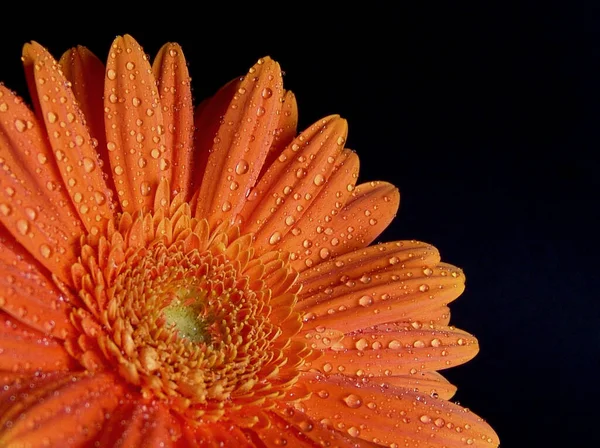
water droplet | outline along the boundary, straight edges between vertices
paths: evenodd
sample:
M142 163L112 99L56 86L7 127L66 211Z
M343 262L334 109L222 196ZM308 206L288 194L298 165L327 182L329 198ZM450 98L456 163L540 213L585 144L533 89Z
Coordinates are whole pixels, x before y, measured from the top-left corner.
M436 338L431 341L431 345L434 347L439 347L441 344L441 340Z
M360 338L355 344L355 346L358 350L362 350L361 351L368 347L369 345L368 341L364 338Z
M117 79L116 78L117 75L115 70L111 69L110 68L107 72L107 77L111 80Z
M273 94L273 90L268 87L265 87L262 91L261 96L266 99L271 98Z
M47 162L47 158L44 154L40 153L37 155L37 159L40 164L45 164Z
M389 264L394 265L400 262L399 258L395 256L388 259L389 263Z
M276 244L280 241L282 236L280 232L276 231L271 236L269 240L269 244L271 245L275 245Z
M84 170L86 173L90 173L94 170L96 165L94 161L90 158L88 157L84 157L82 161Z
M370 306L373 302L373 298L367 295L363 295L359 300L359 305L360 305L364 307Z
M24 131L26 128L26 123L19 119L16 119L14 123L16 128L18 132L24 132Z
M25 213L30 220L32 221L36 219L37 215L36 211L33 209L28 207L26 208L25 209Z
M118 175L122 175L124 172L123 166L117 165L114 169L115 174Z
M146 196L150 195L152 189L150 183L146 181L145 181L140 184L140 193L142 196Z
M56 114L52 112L48 112L47 114L47 118L50 123L55 123L57 119L57 115Z
M419 291L423 292L427 292L429 290L429 286L425 284L419 286Z
M413 347L418 348L423 348L425 347L425 343L423 341L419 340L418 340L413 343Z
M359 429L353 426L349 428L348 429L347 431L350 436L354 437L358 437L358 436L360 433Z
M361 398L358 396L354 394L350 394L343 398L343 400L347 406L353 409L355 409L359 408L362 404Z
M326 248L322 248L319 252L319 255L321 259L326 260L330 255L330 250Z
M110 151L114 151L116 148L116 144L113 142L107 142L107 149Z
M20 219L22 220L18 220L16 224L18 232L22 235L26 235L28 233L29 229L29 224L26 220Z
M235 172L239 175L242 175L248 172L249 166L248 162L247 161L242 159L237 164L235 168Z
M330 363L325 363L323 366L323 371L326 373L328 373L332 371L333 367Z
M431 422L431 418L430 417L426 415L422 415L419 419L422 423L429 423Z
M258 116L262 116L264 115L266 111L264 107L260 106L259 106L256 111L256 115Z
M314 178L313 181L316 186L321 186L325 182L325 178L321 174L317 174Z
M434 422L434 423L436 426L441 428L442 427L445 425L445 421L441 418L437 418Z
M423 274L426 276L431 276L433 274L433 270L429 268L424 268L423 270Z
M135 64L132 62L130 61L126 63L126 68L129 70L133 70L135 68Z
M391 349L398 349L401 347L401 343L400 342L396 340L393 340L388 343L388 348Z
M45 258L49 258L50 257L52 252L50 247L48 245L44 244L43 243L40 247L40 251L41 255Z
M97 204L100 205L104 204L106 200L106 198L104 194L98 191L94 192L94 198Z
M4 204L0 204L0 213L1 213L5 216L11 215L12 209L9 205L2 203Z

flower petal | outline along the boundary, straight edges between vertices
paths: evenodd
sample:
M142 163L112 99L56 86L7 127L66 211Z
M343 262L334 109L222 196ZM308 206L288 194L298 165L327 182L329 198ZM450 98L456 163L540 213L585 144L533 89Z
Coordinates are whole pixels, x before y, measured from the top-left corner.
M439 309L458 297L464 290L464 276L460 270L450 265L440 264L436 267L402 268L382 272L367 282L351 279L342 275L341 281L332 287L326 288L317 299L309 299L310 304L304 307L305 311L303 332L322 326L340 330L347 333L390 322L409 322L428 311Z
M260 178L269 167L277 158L284 149L290 144L297 134L298 116L298 108L296 98L292 91L287 90L284 95L282 108L273 142L266 157Z
M107 148L104 121L104 105L103 101L105 68L103 62L85 47L79 46L66 51L59 60L64 76L71 84L71 89L82 112L91 137L97 142L95 149L99 155L99 159L103 161L101 168L104 173L108 186L114 189L114 185L110 171L110 167Z
M332 255L337 256L369 245L391 222L398 210L400 196L397 188L387 182L371 182L359 185L354 189L352 197L332 222L332 239L336 237L340 240L339 244L332 248Z
M0 446L64 446L68 445L78 446L90 441L105 419L105 415L117 406L123 391L112 375L108 374L87 375L83 374L63 374L50 377L50 382L43 376L11 385L12 395L18 397L0 417Z
M34 73L38 94L41 99L40 108L59 169L67 192L74 204L81 220L92 235L97 235L105 231L107 222L113 215L111 200L112 191L106 185L95 147L97 143L93 142L82 111L79 107L65 77L58 64L44 48L34 43L24 49L34 61Z
M320 302L324 299L323 293L330 294L326 289L346 282L350 280L359 281L363 276L372 277L379 272L386 271L390 269L434 266L440 262L440 256L438 250L429 244L413 240L411 241L400 241L385 243L350 252L318 265L301 273L299 280L303 287L298 297L303 306Z
M107 64L104 99L107 147L117 194L123 210L132 213L139 210L152 211L155 192L161 178L166 178L170 181L172 160L168 159L163 115L155 78L146 55L140 45L129 35L117 37L113 43Z
M22 100L3 86L0 86L0 153L1 157L0 184L0 220L22 245L46 268L70 285L70 266L76 259L76 244L83 231L83 227L69 197L66 193L43 127L29 109L23 104Z
M233 219L240 212L245 202L248 189L254 186L274 137L282 105L283 90L281 70L278 64L269 58L263 58L252 68L241 83L223 118L222 123L214 139L214 144L211 151L198 196L203 199L197 203L196 217L208 219L213 225L223 220Z
M31 372L38 370L50 371L69 370L76 365L63 346L50 336L39 331L33 329L4 313L0 311L0 370L8 371Z
M376 442L386 446L437 447L497 447L498 438L492 429L482 419L465 409L446 401L399 388L381 386L370 381L357 381L340 375L326 376L312 376L306 373L306 379L313 394L310 398L302 403L305 413L316 421L326 422L331 427L342 430L362 439Z
M214 140L218 132L221 125L221 119L225 114L229 106L241 83L240 78L235 78L224 86L212 97L205 100L197 106L194 115L194 143L193 166L191 184L191 191L195 194L194 198L199 194L201 181L207 166L210 151L214 144ZM192 203L192 209L195 209L195 199Z
M452 398L456 392L457 387L453 385L440 374L436 372L422 372L411 375L388 376L378 377L374 377L369 380L376 384L380 384L383 387L394 386L392 387L407 389L423 395L428 395L437 398L448 400Z
M196 427L193 435L187 437L188 445L182 444L185 446L196 446L204 448L221 448L226 447L253 448L255 445L249 441L247 435L238 427L233 425L223 424L215 424L207 423Z
M147 403L141 400L131 399L122 404L112 412L99 433L99 437L95 441L96 446L105 447L109 446L155 448L170 447L174 445L174 440L181 435L181 422L171 415L164 405Z
M184 193L184 198L188 198L191 176L192 145L193 141L194 124L192 98L190 87L190 79L184 55L179 45L174 43L167 43L160 49L153 63L152 69L156 78L162 107L165 132L166 146L165 158L171 161L172 170L171 185L172 191Z
M333 231L330 224L348 199L358 176L359 166L358 156L350 150L344 149L335 160L335 168L324 187L316 193L316 198L308 207L298 220L294 222L290 232L286 234L281 243L277 245L277 249L289 251L292 255L292 265L297 271L301 271L330 258L339 244L339 239L332 237ZM288 224L288 217L284 220Z
M321 120L299 135L281 154L277 160L267 171L250 195L242 213L242 232L256 234L256 246L258 253L264 253L280 242L287 232L291 230L290 223L298 221L305 211L314 201L336 168L335 162L342 150L347 130L347 122L335 115Z
M291 408L281 408L269 414L271 423L268 427L252 428L247 431L251 436L256 446L271 448L286 446L302 448L312 448L320 446L331 446L343 448L357 448L377 446L378 445L350 437L332 429L328 428L295 409Z
M311 365L312 368L318 369L324 373L341 372L345 375L369 376L413 375L421 371L432 371L444 369L464 363L473 358L479 350L478 342L472 335L452 327L439 327L431 325L423 325L415 322L411 324L384 325L365 330L353 335L348 335L337 344L335 350L324 351L323 356Z
M31 255L8 234L2 235L0 232L0 270L3 274L0 278L0 309L34 329L61 339L73 336L76 331L70 320L71 304L77 302L75 298L67 296L48 280L43 269Z

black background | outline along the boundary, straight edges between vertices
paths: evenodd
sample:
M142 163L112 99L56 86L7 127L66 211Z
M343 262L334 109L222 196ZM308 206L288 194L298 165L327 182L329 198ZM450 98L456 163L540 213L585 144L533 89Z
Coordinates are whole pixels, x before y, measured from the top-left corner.
M5 15L4 24L19 20L19 29L1 28L2 61L0 77L10 88L26 93L19 60L23 42L36 39L58 56L70 46L83 43L104 59L116 34L131 33L152 56L166 40L180 42L187 56L197 103L233 77L243 74L260 56L269 54L283 65L286 87L297 93L301 129L327 114L339 113L350 121L348 144L361 157L361 180L386 180L399 186L402 197L399 215L380 240L421 239L439 247L444 260L462 267L467 275L467 291L452 307L454 324L477 335L482 351L472 362L444 373L460 387L456 399L487 419L498 432L503 447L596 446L599 437L600 310L597 285L598 269L592 257L597 255L599 162L597 157L598 79L593 76L600 57L597 37L600 24L587 6L584 20L561 5L546 2L543 6L466 6L461 2L379 8L375 2L354 11L334 4L317 6L252 4L214 12L215 5L195 4L196 12L176 4L119 12L119 3L95 9L93 4L38 13L26 20L20 15Z

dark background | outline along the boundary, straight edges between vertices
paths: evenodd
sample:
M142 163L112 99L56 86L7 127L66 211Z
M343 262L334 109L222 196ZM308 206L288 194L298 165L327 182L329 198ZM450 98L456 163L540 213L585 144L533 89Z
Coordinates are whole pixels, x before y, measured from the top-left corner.
M10 88L26 93L19 60L22 43L34 38L58 56L75 43L88 46L103 60L116 34L131 33L152 56L166 40L180 42L187 56L197 103L230 79L244 73L259 57L269 54L283 65L286 86L297 94L302 129L326 114L339 113L350 121L349 145L361 156L361 180L387 180L399 186L402 197L399 215L381 239L419 239L435 244L446 261L463 267L467 276L467 291L452 307L452 323L477 335L483 348L475 361L444 373L460 387L456 399L487 419L499 434L503 447L595 446L599 440L600 309L597 288L598 268L592 258L597 255L599 165L596 150L598 143L598 79L593 76L600 60L598 33L600 26L588 4L584 20L560 4L508 6L411 5L378 10L375 2L360 10L326 12L323 6L288 5L292 12L260 4L228 7L226 12L179 10L173 1L165 7L132 11L74 9L56 19L40 12L47 25L40 27L23 21L18 30L0 29L3 62L0 77Z

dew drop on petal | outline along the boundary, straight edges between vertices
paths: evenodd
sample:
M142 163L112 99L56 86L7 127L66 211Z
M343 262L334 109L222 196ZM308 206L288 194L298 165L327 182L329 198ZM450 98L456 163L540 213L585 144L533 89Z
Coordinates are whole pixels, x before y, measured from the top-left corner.
M359 300L359 305L360 305L364 307L370 306L373 302L373 298L367 295L363 295Z
M316 186L321 186L325 182L325 178L321 174L317 174L314 178L313 181Z
M241 175L247 173L249 168L249 165L247 161L242 159L237 164L235 168L235 172L239 175Z
M343 398L343 400L347 406L353 409L359 408L362 404L362 400L361 399L358 395L354 394L350 394Z
M280 232L276 231L271 236L269 240L269 244L271 245L275 245L276 244L280 241L282 236Z
M271 98L273 94L273 90L268 87L266 87L262 90L261 95L262 97L266 99Z
M94 170L96 165L94 161L90 158L88 157L84 157L82 161L84 170L86 173L90 173Z
M50 247L48 245L44 244L43 243L40 247L40 251L41 255L45 258L49 258L50 257L52 252Z
M26 220L20 219L22 220L18 220L16 224L18 232L22 235L26 235L28 233L29 229L29 224Z

